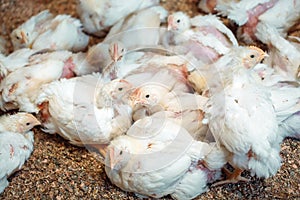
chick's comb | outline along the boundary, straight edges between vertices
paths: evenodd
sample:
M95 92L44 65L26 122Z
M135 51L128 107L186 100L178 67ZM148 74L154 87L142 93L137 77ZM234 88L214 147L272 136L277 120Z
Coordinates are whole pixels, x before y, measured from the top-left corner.
M264 54L266 53L260 48L256 46L250 45L249 48L255 50Z

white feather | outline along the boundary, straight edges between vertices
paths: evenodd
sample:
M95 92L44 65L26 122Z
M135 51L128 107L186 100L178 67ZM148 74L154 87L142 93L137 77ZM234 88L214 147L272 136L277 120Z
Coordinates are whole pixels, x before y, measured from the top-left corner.
M103 36L105 31L112 26L124 18L132 13L143 9L151 6L158 5L159 1L157 0L143 0L139 1L131 0L127 1L125 5L122 1L114 0L80 0L77 6L77 11L84 26L84 28L88 33L100 36Z
M37 100L37 105L48 101L48 106L47 111L49 112L50 116L43 125L46 132L53 133L57 133L75 145L81 146L85 144L100 143L107 143L114 137L123 133L131 124L130 114L131 110L127 105L115 105L109 101L107 106L99 107L97 106L95 98L105 98L105 96L98 96L98 89L103 87L99 74L95 74L69 79L63 79L44 86L40 95Z
M27 159L28 159L31 154L33 150L33 139L34 141L33 133L34 132L30 131L24 134L23 134L11 132L2 132L0 135L0 161L1 159L0 166L0 193L2 193L9 183L8 184L7 178L16 171L20 170L23 165Z

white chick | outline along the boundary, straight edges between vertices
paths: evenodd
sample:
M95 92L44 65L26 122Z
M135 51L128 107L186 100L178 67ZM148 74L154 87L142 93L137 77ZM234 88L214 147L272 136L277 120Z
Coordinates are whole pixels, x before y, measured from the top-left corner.
M253 57L253 48L245 48L239 47L237 50L224 56L215 63L215 67L220 75L220 79L214 81L214 83L219 82L219 87L210 87L211 96L205 110L205 116L208 121L210 129L218 144L223 146L232 154L229 158L229 162L234 168L233 173L227 172L227 179L216 184L234 183L247 180L239 175L244 170L248 170L259 177L269 177L275 174L279 169L281 164L280 151L278 131L278 123L272 101L270 98L270 92L260 84L257 83L258 75L250 69L245 68L245 63L252 63L253 67L262 60ZM257 49L257 54L261 54L261 50Z
M39 109L35 103L35 101L40 91L42 85L65 77L69 77L73 76L72 68L75 66L69 64L65 59L69 57L72 53L65 51L61 52L55 52L48 54L42 54L36 55L31 57L30 63L25 67L16 70L7 75L2 81L0 85L0 90L1 94L0 105L1 109L5 110L18 109L22 111L37 113Z
M71 143L78 146L82 146L88 144L105 144L115 137L124 133L131 124L131 108L121 101L122 97L131 86L128 82L124 82L120 80L115 80L106 84L102 83L99 74L94 74L92 75L85 75L85 76L59 80L43 86L42 91L37 99L36 104L38 104L40 109L39 115L42 119L44 131L52 134L56 133L66 139Z
M159 0L142 0L140 1L130 0L125 3L123 1L113 0L79 0L77 6L77 11L84 26L85 31L91 34L96 35L101 37L105 35L109 28L124 18L132 13L145 8L157 5L159 5Z
M159 8L166 13L164 15L168 13L164 8L160 6L155 6L157 7L153 7L141 10L128 16L128 17L121 20L112 27L109 32L104 41L108 41L117 40L121 42L128 49L133 49L145 47L158 45L160 38L160 30L159 28L161 23L160 14L152 8ZM147 35L147 40L144 39L145 35Z
M170 119L177 123L183 127L195 138L203 138L202 136L203 134L205 138L206 129L203 127L202 120L204 117L203 109L208 99L205 97L196 94L188 93L183 93L179 92L169 91L167 87L162 85L150 84L143 85L134 90L130 96L134 110L133 117L134 121L135 120L148 116L161 111L169 111L163 113Z
M211 63L216 60L222 55L229 51L230 47L234 46L238 46L238 42L233 34L217 17L213 15L197 16L191 19L185 13L181 12L176 12L168 17L168 30L172 30L175 34L174 39L176 44L181 46L176 48L179 49L180 54L183 49L183 53L191 52L197 59L202 61L205 63Z
M1 130L0 133L0 161L1 159L0 168L0 195L9 184L7 178L15 172L21 169L22 166L29 157L33 150L33 143L34 139L33 132L29 131L35 126L40 125L40 123L33 115L25 113L17 113L17 114L5 116L1 116L0 121Z
M53 15L48 11L50 10L44 10L37 14L38 15L33 16L28 20L14 30L13 31L10 36L13 44L14 50L26 47L31 47L31 46L36 38L41 32L45 31L43 27L43 24L47 22L52 19L53 19Z
M124 136L121 136L112 141L108 148L105 171L112 182L123 190L133 192L139 195L145 195L150 197L159 198L169 194L176 199L189 199L193 198L207 190L207 183L218 179L220 175L220 169L226 161L222 152L215 157L212 152L216 152L213 145L201 142L195 141L184 128L165 118L151 116L144 118L134 123ZM220 157L214 168L208 168L202 164L206 162L213 164L212 158Z
M11 36L13 43L14 49L16 50L20 48L26 47L40 50L40 49L63 50L69 50L77 52L85 49L88 45L89 37L82 32L82 27L81 22L77 19L73 18L69 15L58 15L53 18L52 14L50 14L48 10L41 12L35 16L31 18L12 32Z
M23 112L18 112L18 113L10 115L4 115L0 116L0 133L7 131L12 132L25 133L29 131L35 126L40 125L40 122L31 114Z

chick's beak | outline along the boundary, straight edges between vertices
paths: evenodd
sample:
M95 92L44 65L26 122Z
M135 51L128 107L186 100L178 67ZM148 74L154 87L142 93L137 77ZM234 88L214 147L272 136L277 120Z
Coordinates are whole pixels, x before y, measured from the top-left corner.
M30 122L33 127L36 126L41 125L41 123L36 117L31 114L26 114L28 118L29 120L30 118Z
M263 63L266 58L270 56L265 52L264 52L259 59L260 59L260 63Z
M28 43L27 37L25 33L23 32L25 31L21 31L21 41L22 45L24 42L25 44Z
M113 60L114 62L118 61L121 56L121 54L120 56L118 50L118 46L119 45L115 44L113 46Z
M174 18L171 14L168 18L168 25L167 30L169 31L176 28L174 24Z
M263 55L264 58L269 57L269 55L265 52Z
M41 125L41 122L36 119L36 120L33 124L34 126L38 126Z
M138 104L142 103L142 101L139 97L141 92L140 88L138 88L134 90L131 94L129 98L131 103L131 106L132 108Z

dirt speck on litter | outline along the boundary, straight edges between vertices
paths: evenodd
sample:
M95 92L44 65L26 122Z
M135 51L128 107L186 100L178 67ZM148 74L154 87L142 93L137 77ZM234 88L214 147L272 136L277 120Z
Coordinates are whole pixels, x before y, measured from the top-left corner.
M127 200L139 199L132 193L124 192L110 182L105 173L103 164L98 160L86 149L73 146L57 135L50 135L43 132L38 128L35 128L35 134L34 151L31 157L24 165L21 170L12 175L9 179L10 184L0 196L0 199L8 200L15 199L112 199L129 199ZM200 200L217 199L300 199L300 148L299 141L291 139L286 139L281 146L282 166L278 173L273 177L266 179L260 179L250 176L247 172L243 175L251 180L247 183L230 184L212 188L207 192L196 198ZM5 39L9 40L9 35L11 31L30 17L45 9L49 9L53 14L70 14L75 17L77 17L75 6L77 0L28 0L24 1L8 0L0 0L0 16L1 20L0 33ZM174 11L182 10L193 16L199 14L197 7L197 1L191 0L161 0L161 4L169 10ZM294 26L294 33L299 32L299 26ZM91 38L93 43L100 41L98 38ZM7 48L12 49L9 42ZM170 197L166 197L165 199L170 199Z

